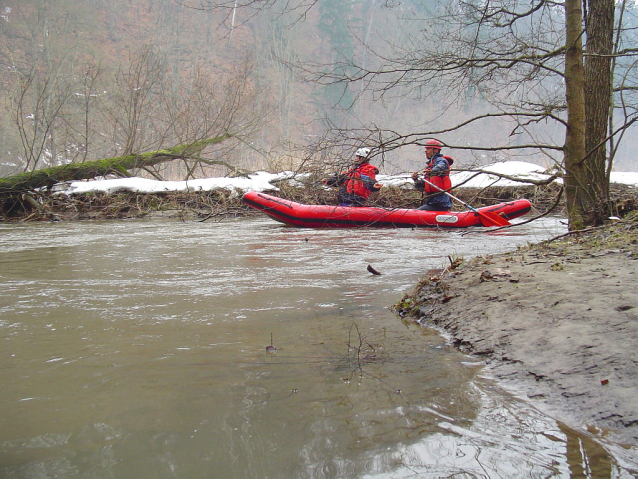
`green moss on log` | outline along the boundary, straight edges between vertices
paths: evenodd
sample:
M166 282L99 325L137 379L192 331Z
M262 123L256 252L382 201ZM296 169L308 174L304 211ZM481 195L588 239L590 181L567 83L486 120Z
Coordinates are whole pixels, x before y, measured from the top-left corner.
M152 152L128 155L80 163L73 163L19 174L0 179L0 195L7 196L16 195L41 188L50 187L59 182L89 179L115 172L127 175L129 170L152 166L160 163L177 159L191 158L199 155L203 149L212 144L220 143L232 135L225 134L216 137L203 140L191 144L181 145L170 148Z

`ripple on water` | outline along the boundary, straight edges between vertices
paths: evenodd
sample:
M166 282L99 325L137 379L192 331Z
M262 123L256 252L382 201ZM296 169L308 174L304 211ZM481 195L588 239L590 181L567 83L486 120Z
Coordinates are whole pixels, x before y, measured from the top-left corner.
M265 219L213 224L157 221L0 226L0 278L4 284L0 305L0 338L2 342L0 456L0 475L7 477L199 477L210 477L212 464L218 477L401 477L567 477L578 466L572 459L577 444L587 444L582 438L477 377L478 362L459 353L434 332L402 323L387 309L428 270L446 265L449 255L465 256L496 253L555 235L565 228L550 220L501 235L426 230L303 230L286 228ZM630 462L624 458L615 477L622 477ZM373 276L366 270L368 263L383 274ZM272 340L276 351L266 351Z

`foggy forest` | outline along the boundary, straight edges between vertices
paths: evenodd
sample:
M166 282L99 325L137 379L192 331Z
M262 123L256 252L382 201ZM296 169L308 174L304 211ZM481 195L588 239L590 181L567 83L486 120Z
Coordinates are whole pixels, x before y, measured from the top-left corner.
M462 28L449 9L463 6L429 0L305 0L291 1L81 0L4 0L0 2L1 114L0 119L0 177L57 165L159 150L228 133L229 139L207 149L204 161L166 163L142 174L169 180L265 169L272 171L326 166L350 159L356 147L371 146L375 163L387 174L413 170L422 160L422 139L433 135L448 145L458 164L468 167L510 159L527 161L551 168L562 161L561 146L565 130L550 119L562 116L565 93L561 76L520 69L466 72L464 77L445 84L445 73L420 77L405 67L429 64L424 53L453 39L446 34ZM631 55L615 73L615 81L624 85L625 96L617 95L618 122L631 125L635 112L630 95L635 69ZM638 164L633 155L638 143L631 126L624 130L614 155L614 170L636 171ZM507 115L507 104L551 110L551 114L524 122ZM631 46L636 9L633 4L623 6L623 42ZM564 41L560 28L547 28L547 51ZM564 23L561 7L540 21ZM524 36L525 24L517 32Z

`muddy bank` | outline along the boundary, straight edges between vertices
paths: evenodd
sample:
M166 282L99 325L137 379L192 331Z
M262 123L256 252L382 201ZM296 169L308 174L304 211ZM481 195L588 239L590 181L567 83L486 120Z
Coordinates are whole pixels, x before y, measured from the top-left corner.
M499 256L478 258L445 272L428 274L416 287L414 293L403 298L396 308L400 315L446 331L458 346L485 358L488 372L513 391L530 400L543 411L573 427L625 444L638 445L638 282L638 214L634 214L611 225L587 230Z

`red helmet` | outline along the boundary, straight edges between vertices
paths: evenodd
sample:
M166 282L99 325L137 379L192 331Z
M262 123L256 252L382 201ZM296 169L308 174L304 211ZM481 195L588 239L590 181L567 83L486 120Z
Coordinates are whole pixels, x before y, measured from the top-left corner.
M426 141L425 146L427 149L428 147L440 150L444 145L439 141L434 139L430 139Z

